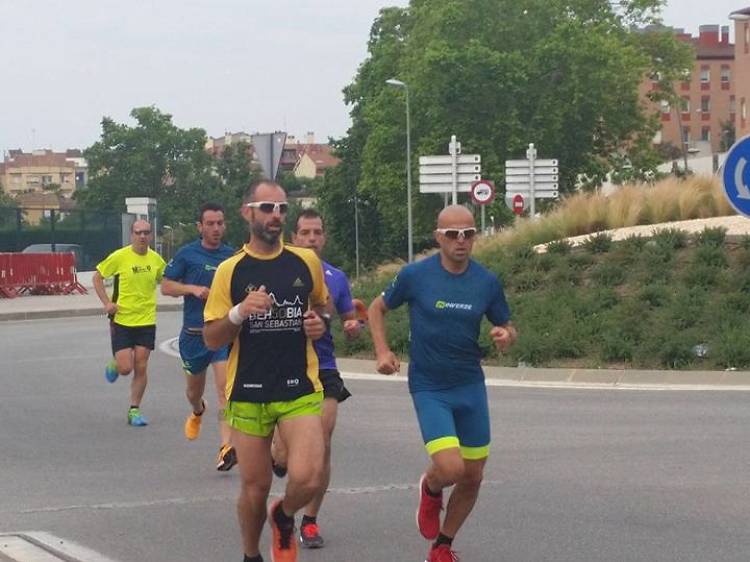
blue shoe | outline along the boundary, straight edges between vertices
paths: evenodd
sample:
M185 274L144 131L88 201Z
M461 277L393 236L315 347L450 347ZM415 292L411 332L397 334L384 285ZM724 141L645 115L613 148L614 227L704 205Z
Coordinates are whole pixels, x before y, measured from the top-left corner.
M142 416L139 408L130 408L128 412L128 424L132 426L138 427L147 426L148 422L146 418Z
M116 362L112 359L105 367L105 379L110 383L114 383L118 379L119 375L116 368Z

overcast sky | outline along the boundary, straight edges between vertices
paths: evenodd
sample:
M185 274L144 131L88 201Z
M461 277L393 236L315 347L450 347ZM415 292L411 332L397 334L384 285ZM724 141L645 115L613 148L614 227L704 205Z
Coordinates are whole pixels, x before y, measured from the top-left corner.
M107 115L123 123L133 107L151 105L171 114L179 127L202 127L213 137L227 130L247 132L285 130L300 137L313 130L318 140L344 135L349 124L348 111L342 100L341 89L350 82L365 55L369 29L381 6L409 4L405 0L133 0L0 0L0 51L4 54L0 85L0 151L10 149L86 147L99 138L101 117ZM670 0L663 16L666 24L696 32L700 23L729 24L728 13L750 5L750 0Z

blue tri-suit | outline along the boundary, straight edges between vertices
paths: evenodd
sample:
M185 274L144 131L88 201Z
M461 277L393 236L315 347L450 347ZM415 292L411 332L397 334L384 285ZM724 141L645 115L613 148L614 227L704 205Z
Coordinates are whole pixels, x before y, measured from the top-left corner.
M183 326L179 339L179 349L184 371L193 375L205 372L209 364L228 360L228 346L215 351L211 351L207 349L203 340L202 331L204 323L203 316L205 301L190 295L184 295ZM216 270L219 264L234 254L235 250L224 243L218 249L209 249L202 246L202 241L199 239L180 248L165 269L164 278L187 284L210 287Z
M510 312L501 283L496 276L474 260L470 260L467 269L460 274L452 274L442 267L439 253L421 261L407 265L398 274L383 294L384 302L388 309L394 309L404 303L409 304L410 336L409 386L428 453L433 454L444 449L460 447L464 459L481 459L489 456L490 426L484 374L481 367L481 352L478 342L482 318L486 316L493 325L503 325L510 321Z

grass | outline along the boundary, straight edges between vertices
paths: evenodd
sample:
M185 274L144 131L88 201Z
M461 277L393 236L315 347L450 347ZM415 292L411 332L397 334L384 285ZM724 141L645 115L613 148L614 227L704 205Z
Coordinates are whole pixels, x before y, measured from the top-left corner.
M593 193L578 193L567 197L551 212L536 220L518 219L514 226L489 239L480 242L479 247L498 245L503 247L508 246L542 244L569 237L589 234L611 229L692 219L736 215L735 211L727 201L718 178L706 176L692 176L684 180L669 178L652 185L636 184L625 186L608 197Z

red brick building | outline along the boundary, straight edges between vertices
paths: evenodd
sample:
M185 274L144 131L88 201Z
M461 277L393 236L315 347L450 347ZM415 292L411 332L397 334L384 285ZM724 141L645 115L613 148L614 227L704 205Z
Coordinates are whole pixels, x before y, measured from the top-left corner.
M735 68L736 82L735 93L737 109L735 121L736 135L738 139L750 134L750 123L748 119L748 104L750 104L750 7L736 11L729 15L735 25Z

